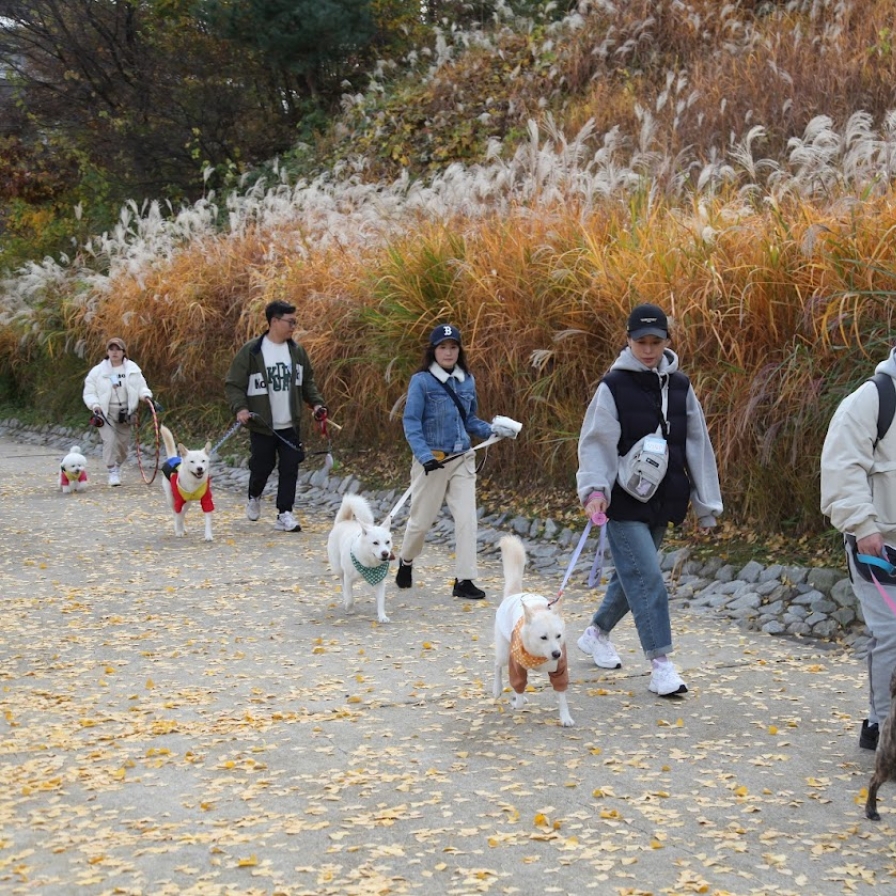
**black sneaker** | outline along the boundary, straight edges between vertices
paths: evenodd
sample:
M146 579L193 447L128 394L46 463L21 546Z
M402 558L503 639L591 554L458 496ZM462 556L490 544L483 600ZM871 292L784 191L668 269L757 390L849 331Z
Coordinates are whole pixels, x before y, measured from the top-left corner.
M879 737L879 727L878 723L869 723L866 718L862 723L859 744L860 748L873 751L877 749Z
M399 557L399 565L395 580L398 587L402 589L406 589L412 587L412 564L407 564Z
M470 580L464 580L458 581L456 578L453 589L453 596L469 599L480 600L485 598L485 592L480 589Z

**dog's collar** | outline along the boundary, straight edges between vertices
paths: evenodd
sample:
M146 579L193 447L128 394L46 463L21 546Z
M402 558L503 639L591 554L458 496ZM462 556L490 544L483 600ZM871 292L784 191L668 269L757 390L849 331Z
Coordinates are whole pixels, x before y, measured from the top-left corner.
M353 565L356 570L369 585L378 585L384 580L389 570L389 561L387 560L374 567L367 567L361 564L350 549L350 555Z

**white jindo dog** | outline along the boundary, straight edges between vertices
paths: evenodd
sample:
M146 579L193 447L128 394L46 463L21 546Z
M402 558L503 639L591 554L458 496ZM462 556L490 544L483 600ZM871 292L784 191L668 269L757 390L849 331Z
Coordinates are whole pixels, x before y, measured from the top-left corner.
M87 461L79 446L72 446L69 452L62 460L60 466L60 483L62 494L86 490L88 478L87 471Z
M512 707L518 710L526 703L525 692L529 670L546 671L557 697L560 724L564 727L574 726L574 721L569 712L565 691L568 685L568 673L564 623L560 610L559 600L551 603L542 595L523 592L523 574L526 562L525 548L518 537L509 534L500 540L505 586L503 600L496 612L495 625L495 655L493 695L497 700L503 692L502 671L506 666L510 684L514 692Z
M160 430L168 458L162 468L163 475L162 484L169 508L174 516L175 535L179 537L185 534L184 521L188 505L191 501L198 501L203 511L205 526L204 540L212 542L212 515L214 508L211 489L210 468L211 441L207 442L202 450L189 450L182 444L176 445L173 435L167 427L161 425Z
M343 605L346 612L352 612L354 603L353 586L359 580L367 583L375 595L378 621L382 623L391 622L385 611L385 592L390 563L394 556L392 550L392 536L388 528L376 525L368 501L362 496L356 494L344 496L328 539L328 557L331 570L342 579Z

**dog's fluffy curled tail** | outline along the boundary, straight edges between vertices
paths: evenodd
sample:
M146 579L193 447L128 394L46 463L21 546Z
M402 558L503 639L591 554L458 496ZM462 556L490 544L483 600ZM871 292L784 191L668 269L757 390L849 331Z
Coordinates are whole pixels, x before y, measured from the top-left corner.
M362 496L358 494L352 494L344 497L334 522L337 523L355 520L365 525L374 525L374 517L370 506L367 500Z
M162 425L159 428L168 458L178 456L178 451L174 437L170 430L166 426Z
M501 550L504 580L505 585L504 596L523 593L523 575L526 562L526 551L521 541L516 535L507 535L501 538L499 545Z

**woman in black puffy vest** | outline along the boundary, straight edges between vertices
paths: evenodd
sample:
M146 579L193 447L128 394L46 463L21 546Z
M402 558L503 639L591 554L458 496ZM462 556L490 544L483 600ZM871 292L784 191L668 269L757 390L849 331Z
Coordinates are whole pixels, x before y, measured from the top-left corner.
M681 524L692 502L700 528L713 528L722 507L717 465L701 407L688 378L678 370L678 357L670 348L668 320L661 308L647 304L634 308L627 323L627 345L601 381L587 411L580 434L577 492L588 516L595 520L606 514L607 534L614 570L601 605L577 644L600 668L621 668L621 660L608 635L627 613L631 610L643 650L652 667L649 690L662 697L686 693L687 688L668 656L673 650L668 596L657 553L669 524ZM628 461L642 446L646 436L657 460L664 454L667 468L658 485L650 481L650 466L644 479Z

